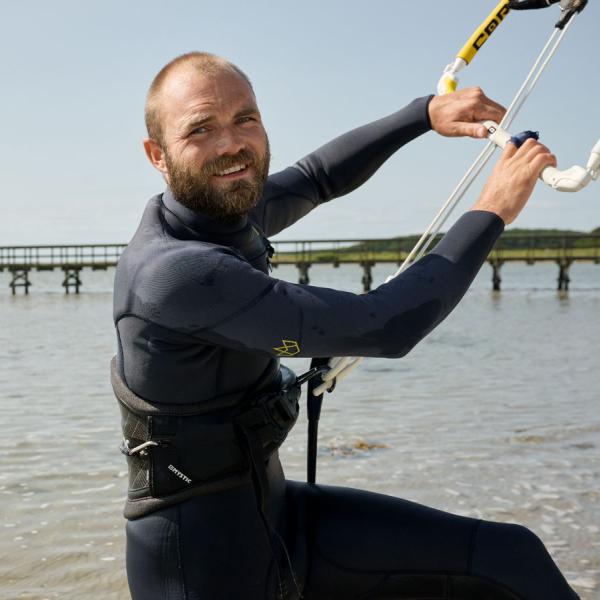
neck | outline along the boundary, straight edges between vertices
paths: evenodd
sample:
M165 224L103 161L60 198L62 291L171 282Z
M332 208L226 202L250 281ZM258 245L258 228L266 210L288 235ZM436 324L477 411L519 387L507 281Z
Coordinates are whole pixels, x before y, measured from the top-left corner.
M249 220L247 215L235 217L230 220L219 219L201 212L190 209L179 202L174 196L170 188L167 188L162 199L167 210L175 215L184 225L193 229L199 233L206 232L230 234L235 233L243 229Z

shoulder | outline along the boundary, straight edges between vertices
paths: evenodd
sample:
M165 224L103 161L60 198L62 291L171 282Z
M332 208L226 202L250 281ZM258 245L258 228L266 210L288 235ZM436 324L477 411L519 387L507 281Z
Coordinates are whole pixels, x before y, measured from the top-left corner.
M172 238L164 238L140 247L131 247L129 257L131 265L136 273L137 285L146 284L156 288L161 281L170 289L190 286L214 279L216 273L233 268L236 264L245 262L244 258L232 248L194 240L180 240Z
M202 329L226 317L261 293L270 283L270 278L251 267L234 249L203 242L172 240L151 244L138 251L136 256L129 255L128 263L117 275L115 283L115 305L118 313L145 316L151 315L152 322L165 327L189 333Z
M185 281L200 278L206 273L219 267L224 260L244 260L233 248L209 243L201 240L183 239L174 236L165 221L161 203L161 194L150 199L145 209L139 225L133 237L124 251L118 265L118 271L126 271L127 276L135 279L136 286L147 280L151 280L156 277L167 277L172 284L179 280Z

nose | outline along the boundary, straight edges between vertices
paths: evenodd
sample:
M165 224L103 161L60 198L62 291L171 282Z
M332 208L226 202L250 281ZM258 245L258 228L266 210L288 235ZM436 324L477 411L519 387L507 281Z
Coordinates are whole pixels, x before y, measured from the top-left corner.
M223 128L216 142L216 151L219 156L226 155L235 155L246 146L240 134L230 128Z

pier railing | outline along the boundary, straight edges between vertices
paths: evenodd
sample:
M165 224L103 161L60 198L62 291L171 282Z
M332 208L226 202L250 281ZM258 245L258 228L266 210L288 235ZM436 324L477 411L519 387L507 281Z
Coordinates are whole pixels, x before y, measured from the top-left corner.
M67 266L86 268L96 268L101 269L116 266L122 251L126 246L125 244L94 244L90 245L45 245L0 247L0 269L23 268L29 268L37 270L60 268Z
M362 281L364 290L370 290L372 282L371 268L377 263L402 263L418 239L418 235L394 238L359 240L354 239L304 240L274 241L275 254L272 265L294 265L299 269L299 283L309 283L309 268L316 264L330 264L335 267L341 264L359 264L363 271ZM80 245L54 245L8 246L0 247L0 271L5 269L13 274L9 285L15 294L17 288L23 288L26 294L32 284L29 275L30 271L61 269L64 273L63 287L68 294L72 289L77 293L81 284L80 273L82 269L100 270L115 267L126 244L84 244ZM524 234L508 232L502 235L487 258L493 270L493 289L500 289L500 269L505 262L519 261L531 264L538 262L554 262L559 266L558 286L562 291L569 288L569 268L573 262L582 261L600 264L600 234Z

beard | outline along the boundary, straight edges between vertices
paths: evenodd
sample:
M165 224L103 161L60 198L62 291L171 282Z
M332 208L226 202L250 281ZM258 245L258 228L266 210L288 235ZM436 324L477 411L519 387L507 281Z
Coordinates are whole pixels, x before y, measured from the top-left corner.
M270 150L267 138L264 156L259 156L251 149L243 149L234 156L222 156L204 164L198 171L173 159L166 148L163 149L167 169L169 176L169 185L176 200L191 210L202 213L221 221L234 221L245 215L258 204L268 173L270 161ZM222 185L213 185L212 179L217 173L240 164L245 164L247 168L253 168L255 173L252 177Z

